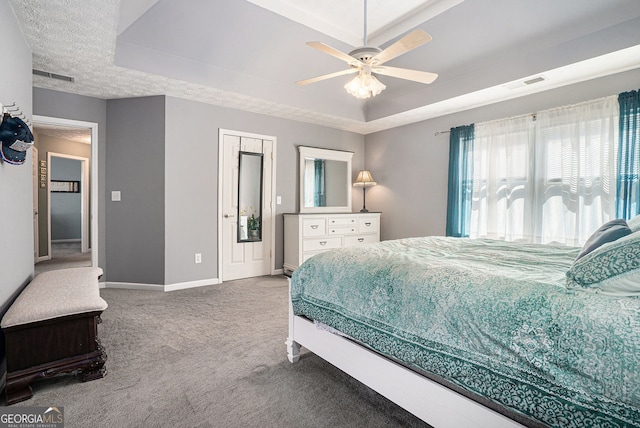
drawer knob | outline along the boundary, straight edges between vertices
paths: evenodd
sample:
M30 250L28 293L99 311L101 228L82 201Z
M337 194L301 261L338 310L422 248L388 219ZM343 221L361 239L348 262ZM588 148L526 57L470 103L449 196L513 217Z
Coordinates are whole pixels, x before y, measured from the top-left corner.
M360 242L363 242L364 240L364 238L358 238L359 243Z
M310 225L311 229L317 229L318 227L318 225L311 225L311 227Z
M365 226L371 226L371 222L367 222L366 221Z
M326 245L327 241L321 241L318 243L322 246Z

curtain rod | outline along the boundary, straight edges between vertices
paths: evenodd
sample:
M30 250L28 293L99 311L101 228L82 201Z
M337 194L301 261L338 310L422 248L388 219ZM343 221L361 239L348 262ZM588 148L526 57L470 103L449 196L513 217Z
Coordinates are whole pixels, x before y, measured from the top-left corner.
M563 109L585 105L609 99L617 99L618 95L610 95L594 99L571 104L548 109L542 110L542 112L550 112L556 110ZM489 123L502 120L519 118L527 116L531 117L533 121L537 121L537 116L539 112L533 112L520 115L513 116L505 118L490 120L492 121L482 122L483 123ZM435 132L434 136L438 136L441 134L448 133L451 131L447 130L448 131L439 131Z

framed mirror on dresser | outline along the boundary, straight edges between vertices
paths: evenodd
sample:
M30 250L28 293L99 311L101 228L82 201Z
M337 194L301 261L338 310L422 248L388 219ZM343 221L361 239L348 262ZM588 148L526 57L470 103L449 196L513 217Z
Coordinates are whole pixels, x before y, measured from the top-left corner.
M284 214L284 271L288 276L307 259L317 254L333 249L361 245L380 241L380 212L352 212L352 162L353 152L299 146L299 162L300 204L298 213Z
M323 149L303 146L299 146L300 196L300 213L341 212L351 212L351 163L353 152Z

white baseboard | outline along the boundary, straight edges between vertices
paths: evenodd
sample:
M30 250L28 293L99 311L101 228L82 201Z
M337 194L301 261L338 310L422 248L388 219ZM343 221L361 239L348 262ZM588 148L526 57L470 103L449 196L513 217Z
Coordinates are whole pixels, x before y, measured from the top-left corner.
M120 282L108 282L100 283L102 288L127 289L154 291L162 291L167 292L199 287L218 284L221 282L216 278L210 279L193 281L163 285L157 284L128 283Z
M50 260L52 258L48 255L44 255L46 256L39 256L36 263L38 263L44 261Z
M131 283L117 282L105 282L105 288L126 289L140 290L155 291L164 291L164 285L154 284Z
M211 279L201 280L187 282L168 284L164 286L164 291L173 291L185 289L219 284L219 280L216 278Z
M283 275L284 273L284 269L275 269L272 273L273 276L278 275Z

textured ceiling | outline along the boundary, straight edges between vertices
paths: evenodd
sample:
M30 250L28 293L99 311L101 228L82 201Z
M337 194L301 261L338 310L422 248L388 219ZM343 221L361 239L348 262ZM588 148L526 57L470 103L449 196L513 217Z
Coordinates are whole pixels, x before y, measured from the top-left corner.
M357 14L343 19L345 23L361 21L360 0L342 0L345 6L328 8L324 2L283 0L126 0L120 17L120 0L10 0L33 52L34 69L75 77L71 83L34 75L34 86L108 99L161 94L327 126L365 134L591 78L640 67L640 3L636 0L539 0L533 3L522 0L467 0L417 26L431 34L435 40L399 58L391 65L440 73L440 77L431 86L393 79L384 80L388 87L381 95L365 103L354 99L343 90L344 80L334 79L300 88L293 81L343 69L344 63L305 46L306 41L319 40L347 53L353 46L330 34L338 19L322 32L316 24L301 24L254 3L285 4L307 9L307 16L330 10L340 15ZM369 7L372 17L382 13L370 10L380 3L386 6L382 14L404 25L419 15L427 2L416 2L417 11L397 17L387 12L396 2L371 0ZM538 74L549 78L545 82L527 87L518 83ZM453 4L457 1L439 0L443 4ZM383 48L391 42L378 42Z
M33 127L37 136L42 135L54 138L87 144L91 144L91 128L86 128L74 127L39 123L35 122Z

